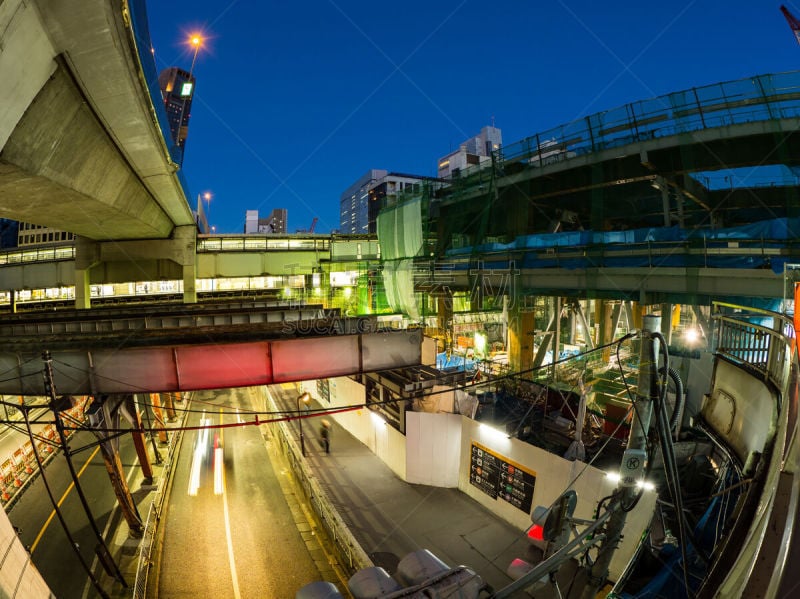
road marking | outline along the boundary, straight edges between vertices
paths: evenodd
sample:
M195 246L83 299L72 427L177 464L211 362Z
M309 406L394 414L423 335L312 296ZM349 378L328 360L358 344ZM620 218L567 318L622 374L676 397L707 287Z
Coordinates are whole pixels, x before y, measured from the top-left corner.
M220 467L222 471L222 492L224 516L229 562L233 585L234 599L241 599L234 556L228 504L227 499L227 492L225 482L224 461L220 460L221 462ZM224 449L223 437L224 429L220 428L219 436L220 444ZM220 410L220 424L222 424L223 416L221 407Z
M46 530L55 516L57 511L53 509L43 525L40 531L33 542L30 547L30 554L32 555L42 538ZM99 445L92 453L78 472L77 477L79 478L100 450ZM73 480L67 488L57 503L57 506L60 507L75 485Z

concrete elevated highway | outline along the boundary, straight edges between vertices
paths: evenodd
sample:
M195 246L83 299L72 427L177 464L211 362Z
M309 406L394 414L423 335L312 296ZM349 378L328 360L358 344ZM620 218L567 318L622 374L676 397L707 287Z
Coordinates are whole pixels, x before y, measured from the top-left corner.
M798 216L800 209L797 176L800 159L800 72L787 72L709 85L632 103L541 132L496 150L490 163L465 170L451 185L436 192L439 250L451 247L453 235L467 236L470 245L478 245L492 238L512 239L517 236L560 230L606 231L642 227L729 227L769 218ZM755 185L761 167L778 165L795 174L767 185ZM723 186L713 183L714 172L748 168L737 183L730 175Z
M3 84L0 88L0 216L69 231L80 236L76 261L75 281L79 305L87 306L89 269L122 256L126 261L149 262L185 281L184 292L189 302L193 300L196 225L183 182L166 140L169 130L158 87L148 30L144 0L113 3L105 0L85 0L54 3L41 1L9 0L0 4L0 72Z

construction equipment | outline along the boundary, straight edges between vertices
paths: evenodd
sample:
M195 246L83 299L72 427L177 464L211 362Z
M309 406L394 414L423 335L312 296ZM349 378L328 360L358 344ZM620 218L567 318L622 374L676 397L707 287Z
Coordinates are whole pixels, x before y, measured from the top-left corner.
M785 5L781 5L780 9L786 19L796 38L800 45L800 22L788 9Z
M316 225L318 221L318 217L314 217L310 226L308 229L296 229L295 233L304 233L313 234L315 230Z

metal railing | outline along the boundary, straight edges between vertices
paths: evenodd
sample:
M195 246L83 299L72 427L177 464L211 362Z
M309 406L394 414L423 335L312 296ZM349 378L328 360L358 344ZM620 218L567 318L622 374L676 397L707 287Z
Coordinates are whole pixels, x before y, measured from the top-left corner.
M770 311L753 308L743 308L723 302L713 302L716 309L731 309L739 311L732 314L715 314L716 324L713 343L716 353L758 372L764 379L772 382L780 392L779 398L783 398L786 394L793 353L795 331L791 320L786 316Z
M355 538L336 509L329 501L327 495L305 461L302 457L301 450L289 430L288 422L278 422L281 447L309 502L318 518L325 528L338 553L341 563L347 566L352 572L375 565ZM270 404L270 409L274 411L280 411L268 390L266 394Z
M789 549L796 540L796 510L800 497L798 446L797 414L792 401L798 382L798 367L795 332L791 320L784 315L769 311L715 302L715 310L728 310L726 314L715 314L714 342L716 346L716 354L744 367L776 385L778 393L778 413L773 448L766 457L768 461L763 478L762 493L751 519L752 523L740 546L736 561L732 563L725 578L716 590L718 596L734 597L753 596L775 598L786 595L784 578L791 575L787 570Z
M627 104L610 110L599 112L530 136L494 151L491 165L478 165L462 170L458 179L453 180L453 187L472 186L491 179L492 169L503 169L505 165L522 162L536 168L563 161L578 156L644 141L719 127L768 120L800 117L800 70L782 73L763 75L674 92L666 95Z
M156 543L156 537L161 518L162 510L166 497L172 469L174 456L177 454L183 438L183 430L180 429L170 433L170 443L157 488L152 498L144 526L144 533L139 545L138 563L132 596L135 599L142 599L146 598L148 577L152 561L152 556ZM188 415L188 412L184 412L184 422Z

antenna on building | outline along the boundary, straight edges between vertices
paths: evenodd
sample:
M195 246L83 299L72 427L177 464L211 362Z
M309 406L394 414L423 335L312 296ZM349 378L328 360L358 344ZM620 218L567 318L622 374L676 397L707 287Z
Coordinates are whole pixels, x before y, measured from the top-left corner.
M493 114L491 117L491 125L493 129L495 126L495 117Z

